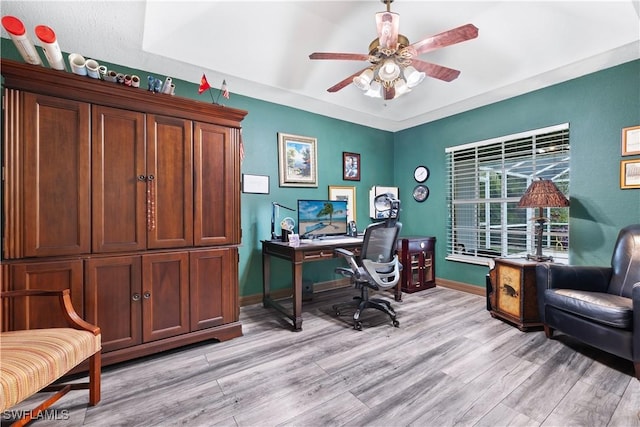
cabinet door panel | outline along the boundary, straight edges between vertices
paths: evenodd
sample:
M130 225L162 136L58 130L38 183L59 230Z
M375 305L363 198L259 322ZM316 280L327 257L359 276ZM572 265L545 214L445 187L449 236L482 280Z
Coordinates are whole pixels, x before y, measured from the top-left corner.
M145 342L169 337L184 333L189 332L189 269L188 253L184 252L175 253L143 255L143 285L142 289L143 315L143 338Z
M20 263L11 265L12 289L19 290L39 289L48 290L57 290L70 289L72 303L75 310L82 318L83 314L83 271L82 260L76 260L27 263ZM28 329L58 327L69 327L60 315L59 302L54 298L46 297L17 298L13 304L12 327L16 329ZM58 310L57 314L54 310Z
M237 264L237 248L225 248L205 251L195 251L190 254L190 305L191 327L192 331L220 325L238 320L237 281L233 279Z
M500 310L517 318L521 317L522 274L522 270L520 268L508 265L498 265L497 294L497 306Z
M190 121L161 116L149 115L147 119L147 130L148 134L147 147L148 152L147 165L147 175L150 180L147 199L149 204L148 227L148 248L166 248L191 246L193 242L193 189L192 130Z
M90 104L28 93L24 93L24 115L23 119L24 133L24 189L24 210L25 256L49 256L88 253L90 249L90 145L89 130Z
M239 229L239 207L237 189L233 184L239 182L235 159L235 145L230 128L197 122L194 125L194 169L195 173L194 214L194 245L203 246L239 243L239 238L235 230Z
M140 256L122 257L96 258L85 261L85 309L87 321L100 327L102 338L102 351L106 352L132 346L142 342L141 313L141 260Z
M145 116L141 113L99 106L94 106L92 117L92 159L93 191L92 195L93 217L93 252L110 252L146 249L146 199L145 124Z

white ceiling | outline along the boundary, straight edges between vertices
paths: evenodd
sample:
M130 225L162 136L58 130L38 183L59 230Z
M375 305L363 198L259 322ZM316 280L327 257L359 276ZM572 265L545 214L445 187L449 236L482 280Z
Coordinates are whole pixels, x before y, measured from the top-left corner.
M1 15L13 15L22 20L35 44L34 26L41 24L48 25L56 32L61 49L97 59L196 83L204 72L212 86L217 89L225 78L230 92L289 106L389 131L397 131L511 97L635 59L640 58L640 8L638 0L578 1L431 1L395 0L390 9L400 15L400 30L412 43L470 22L480 29L478 38L421 55L420 59L461 70L460 77L449 84L429 77L410 93L396 100L387 101L365 97L353 84L336 93L328 93L326 89L366 66L369 62L309 60L308 55L313 52L367 53L369 44L376 36L374 14L387 8L378 0L307 1L99 1L31 1L3 0L0 6ZM9 35L2 28L2 38Z

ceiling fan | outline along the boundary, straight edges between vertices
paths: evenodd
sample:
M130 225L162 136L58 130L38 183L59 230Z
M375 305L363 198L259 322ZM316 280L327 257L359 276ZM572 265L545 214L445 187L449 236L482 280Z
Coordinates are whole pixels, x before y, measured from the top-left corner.
M478 28L471 24L467 24L424 39L412 44L405 36L399 33L399 14L390 11L390 5L394 0L379 0L388 7L386 12L376 13L376 22L378 37L369 44L369 54L317 52L312 54L308 57L313 60L344 60L369 61L372 65L351 75L328 89L328 92L336 92L353 83L367 95L375 98L394 99L408 92L420 83L427 76L449 82L459 77L460 71L418 59L418 55L478 37Z

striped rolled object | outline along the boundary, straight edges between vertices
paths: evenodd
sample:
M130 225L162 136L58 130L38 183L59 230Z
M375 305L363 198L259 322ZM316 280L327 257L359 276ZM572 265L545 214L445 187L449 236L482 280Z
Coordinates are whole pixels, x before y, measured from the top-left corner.
M86 331L69 328L53 328L49 329L38 329L4 332L0 333L0 412L11 407L32 395L55 381L101 349L101 335Z

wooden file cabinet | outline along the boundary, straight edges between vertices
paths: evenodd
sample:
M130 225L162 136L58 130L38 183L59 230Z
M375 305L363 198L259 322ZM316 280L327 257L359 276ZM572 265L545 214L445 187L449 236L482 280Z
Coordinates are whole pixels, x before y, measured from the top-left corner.
M495 266L489 273L491 289L487 289L490 305L490 312L493 317L500 318L513 324L523 331L538 329L542 326L539 316L537 299L535 269L537 263L523 259L515 259L497 258L495 262Z
M399 258L403 266L401 281L401 288L402 292L411 293L435 287L435 237L411 236L413 237L402 237L398 240L397 249Z

